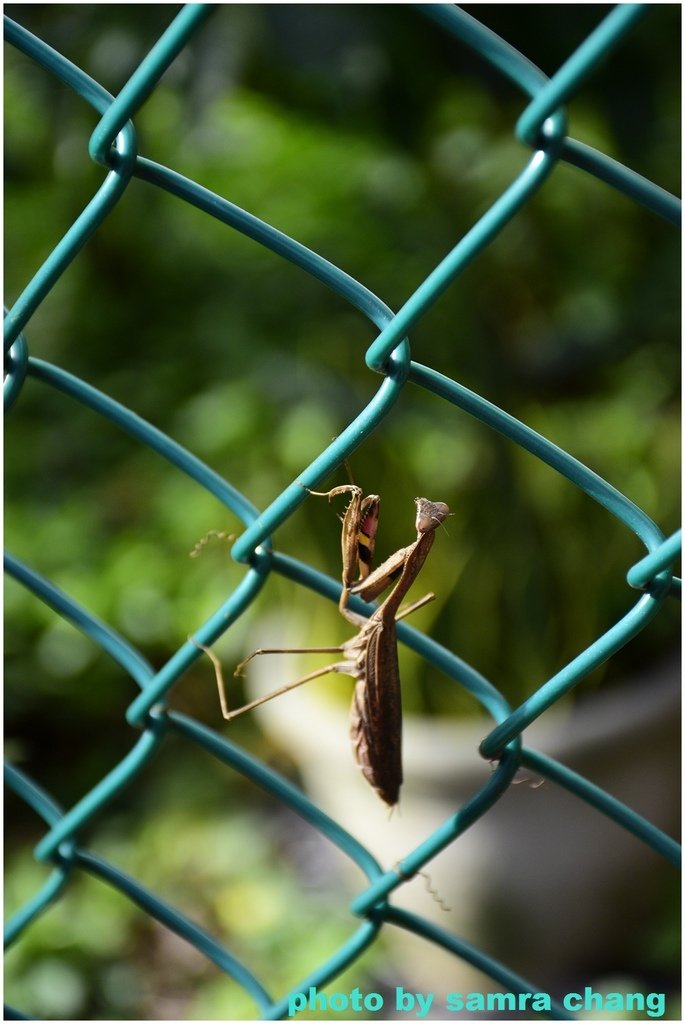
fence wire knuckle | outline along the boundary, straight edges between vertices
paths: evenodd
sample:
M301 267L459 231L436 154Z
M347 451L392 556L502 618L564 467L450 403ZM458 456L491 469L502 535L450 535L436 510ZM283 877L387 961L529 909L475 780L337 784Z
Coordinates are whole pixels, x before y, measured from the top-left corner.
M87 147L91 159L106 170L99 187L5 314L5 410L14 409L24 387L36 386L60 392L154 452L215 497L244 524L231 545L231 557L244 573L223 604L193 635L200 644L211 645L249 609L273 573L336 602L342 589L335 580L272 548L271 536L324 481L384 422L409 383L462 410L552 468L638 537L647 553L632 565L622 585L640 591L637 603L567 664L555 670L521 706L512 709L496 687L452 652L403 622L398 627L399 639L471 693L494 720L481 745L481 754L495 763L493 773L462 807L391 869L385 871L368 850L293 785L237 745L188 716L167 709L166 696L202 653L194 642L185 642L162 668L154 668L135 645L28 564L7 553L4 567L12 578L116 661L136 689L125 717L138 732L122 760L68 809L61 808L47 790L12 763L5 767L5 785L45 823L35 854L53 873L6 925L6 942L16 944L55 903L80 871L93 875L188 942L251 996L258 1014L269 1019L288 1015L288 994L271 994L250 969L207 931L135 879L87 849L85 835L117 795L141 779L151 759L171 735L240 774L300 815L357 865L366 879L352 903L348 943L317 967L314 948L311 975L304 984L327 984L361 956L388 924L452 952L512 991L534 991L536 986L459 936L390 904L387 898L476 822L507 792L520 765L563 787L673 863L679 863L679 845L650 822L563 764L521 744L523 730L640 632L681 587L672 570L682 548L680 531L667 539L647 514L590 468L499 407L431 367L411 360L410 333L441 296L566 162L672 224L679 224L680 202L656 184L569 136L566 106L579 92L599 62L605 60L644 16L659 17L659 6L623 5L613 8L550 78L504 40L459 8L440 4L415 5L414 17L430 19L452 38L451 46L473 50L483 64L522 92L525 104L511 133L533 152L522 151L522 168L395 313L361 283L304 245L201 185L139 153L134 118L163 75L209 18L230 18L231 10L201 3L182 8L115 98L76 65L11 19L5 18L5 41L92 107L100 117ZM30 356L30 321L86 243L125 198L134 179L190 205L294 265L337 294L369 320L375 334L364 355L367 366L381 376L374 395L335 440L321 439L320 455L264 509L256 509L248 498L169 436L108 395L56 365ZM556 1003L553 1012L562 1020L569 1016ZM303 982L293 980L292 993L302 990ZM352 597L350 608L364 606Z

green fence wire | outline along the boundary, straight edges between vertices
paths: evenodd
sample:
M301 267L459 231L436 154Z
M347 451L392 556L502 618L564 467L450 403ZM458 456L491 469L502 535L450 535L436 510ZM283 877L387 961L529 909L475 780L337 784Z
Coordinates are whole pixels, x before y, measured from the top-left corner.
M647 553L628 573L627 582L640 593L632 609L514 710L495 687L456 655L403 623L398 628L400 640L471 693L493 719L493 728L480 745L482 755L498 763L487 783L389 871L381 867L365 848L292 785L240 747L187 716L168 709L164 698L202 654L190 640L157 672L125 638L29 566L7 554L6 572L49 607L81 630L117 662L141 689L126 715L139 737L115 768L66 810L16 765L6 766L6 783L47 825L34 856L54 868L45 885L7 922L6 942L18 942L60 896L78 871L97 876L192 945L253 997L256 1015L273 1020L288 1015L290 993L323 987L359 958L386 925L394 925L452 952L513 992L535 992L535 986L465 940L432 923L393 906L387 898L487 812L508 788L521 763L566 788L676 865L680 861L677 842L621 802L555 760L520 744L523 730L635 636L680 589L671 569L680 551L680 533L666 538L648 515L596 473L526 425L457 382L411 359L409 336L418 321L564 162L576 166L675 226L680 222L680 203L675 197L621 164L568 136L563 104L576 95L594 69L644 17L658 17L660 8L637 4L614 7L551 78L475 18L454 6L417 5L415 16L433 19L461 47L469 47L524 95L526 104L516 126L516 137L533 151L522 170L395 314L359 282L311 250L194 181L139 154L133 118L176 57L206 20L227 15L212 5L184 6L116 97L16 21L5 19L5 41L75 92L101 116L89 144L90 157L107 172L101 185L5 316L5 407L10 409L33 382L58 391L109 420L217 497L246 526L230 553L246 572L227 600L194 636L209 646L243 615L273 572L336 602L341 591L338 582L273 549L270 537L326 478L379 426L410 383L452 403L541 460L588 495L643 542ZM289 261L334 291L371 321L378 333L366 354L366 364L382 376L380 387L364 409L267 508L260 510L202 461L120 403L60 367L30 356L27 329L31 318L86 243L123 199L133 178L170 193ZM225 947L181 912L82 844L89 828L123 789L134 784L171 733L188 741L287 804L360 867L369 882L350 905L361 921L347 942L286 993L274 993ZM564 1007L553 1002L549 1013L561 1019L572 1019ZM17 1009L7 1008L8 1018L23 1016Z

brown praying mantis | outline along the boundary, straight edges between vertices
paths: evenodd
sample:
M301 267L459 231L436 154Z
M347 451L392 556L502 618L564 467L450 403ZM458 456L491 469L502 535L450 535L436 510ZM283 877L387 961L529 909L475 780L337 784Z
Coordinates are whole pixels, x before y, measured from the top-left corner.
M416 497L416 541L393 554L374 570L370 570L378 522L379 498L375 495L364 497L361 488L351 484L334 488L328 492L310 492L330 499L345 492L352 495L342 520L343 588L339 604L340 613L359 630L357 634L339 646L300 648L262 648L255 651L237 666L233 676L240 676L248 663L257 656L279 653L342 653L342 659L315 670L233 711L229 711L221 662L209 648L192 641L208 654L214 665L223 717L228 721L311 680L332 673L347 674L356 680L350 715L350 730L354 756L364 776L385 803L392 808L398 801L402 778L401 740L402 718L396 623L434 598L432 592L401 610L400 605L420 571L433 544L436 528L451 514L446 503ZM392 591L368 618L350 610L348 604L351 594L371 602L394 583ZM352 582L357 566L361 579Z

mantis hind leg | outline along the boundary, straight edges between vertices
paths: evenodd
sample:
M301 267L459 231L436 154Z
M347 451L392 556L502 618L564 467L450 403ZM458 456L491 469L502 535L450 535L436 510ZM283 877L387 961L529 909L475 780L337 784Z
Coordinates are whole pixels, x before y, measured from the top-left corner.
M220 660L210 648L189 636L189 641L209 657L214 667L222 715L225 720L229 721L309 681L332 672L344 672L347 665L343 662L330 664L305 675L235 710L230 710L228 705L227 690L222 667ZM254 652L240 663L234 672L234 676L240 676L248 662L259 655L278 653L334 653L342 651L340 646L332 647L285 649L260 649Z

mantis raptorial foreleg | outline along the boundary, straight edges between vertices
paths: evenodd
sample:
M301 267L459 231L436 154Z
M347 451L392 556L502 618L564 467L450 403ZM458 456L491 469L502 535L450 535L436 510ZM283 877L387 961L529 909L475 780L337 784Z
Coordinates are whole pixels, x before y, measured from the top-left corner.
M309 491L312 495L331 498L344 493L351 493L351 499L342 518L341 550L342 554L342 578L343 588L339 603L339 611L349 620L357 624L356 618L350 618L348 607L349 597L355 582L355 572L359 571L359 581L365 580L370 573L375 547L375 539L378 527L380 499L378 495L369 495L364 498L362 489L353 484L337 486L327 492Z

